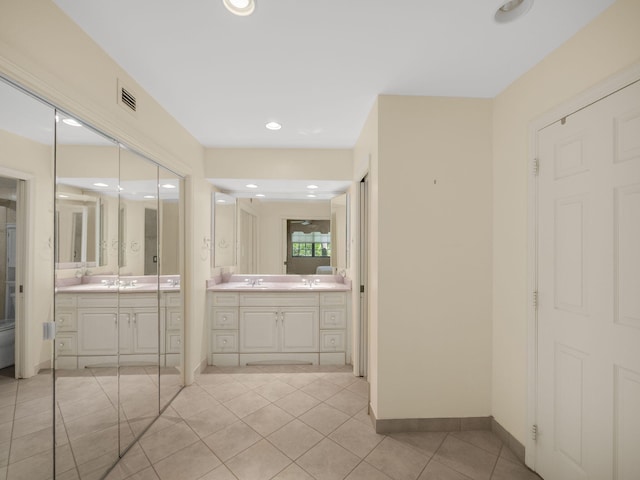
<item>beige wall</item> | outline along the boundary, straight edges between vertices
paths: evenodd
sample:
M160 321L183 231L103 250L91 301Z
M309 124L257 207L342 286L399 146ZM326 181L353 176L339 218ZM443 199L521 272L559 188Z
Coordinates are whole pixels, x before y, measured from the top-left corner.
M636 0L619 0L590 24L498 95L494 102L493 129L493 339L492 412L495 418L520 441L524 443L527 436L527 239L527 185L529 158L529 124L538 117L561 103L569 100L595 84L640 60L640 3Z
M229 149L207 148L205 152L205 174L207 178L239 178L262 179L338 180L350 180L352 176L352 151L347 149Z
M203 258L200 253L203 240L210 236L210 222L202 220L210 218L210 186L206 183L203 168L203 147L158 104L93 41L49 0L33 2L17 2L9 0L0 0L0 73L68 111L85 123L92 125L143 153L176 172L186 176L186 250L185 273L182 284L185 288L185 330L188 355L186 368L188 381L193 371L207 355L201 347L204 329L205 301L205 282L210 273L209 257ZM138 111L135 116L124 110L116 101L118 79L137 94ZM36 225L48 225L53 209L38 209ZM51 186L43 186L43 192Z
M378 334L378 418L423 418L485 416L491 413L491 118L491 100L477 99L380 96L379 100L378 253Z

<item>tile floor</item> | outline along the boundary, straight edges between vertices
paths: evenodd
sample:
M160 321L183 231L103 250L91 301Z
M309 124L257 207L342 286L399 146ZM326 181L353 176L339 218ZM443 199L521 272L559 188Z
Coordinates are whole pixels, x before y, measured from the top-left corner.
M230 368L208 367L195 384L184 389L171 405L109 474L107 480L269 480L339 480L535 480L540 478L524 467L493 433L487 431L398 433L386 436L375 433L367 413L367 383L351 374L348 368L266 366L262 367Z
M59 479L72 480L80 478L90 480L102 478L106 469L118 459L118 434L122 445L127 445L153 421L158 411L158 368L122 367L118 378L115 368L104 368L56 371L56 469ZM53 477L53 377L51 371L44 371L32 378L19 380L0 374L0 480L47 480ZM166 405L180 388L178 370L171 368L162 368L161 401ZM120 413L117 407L120 401Z

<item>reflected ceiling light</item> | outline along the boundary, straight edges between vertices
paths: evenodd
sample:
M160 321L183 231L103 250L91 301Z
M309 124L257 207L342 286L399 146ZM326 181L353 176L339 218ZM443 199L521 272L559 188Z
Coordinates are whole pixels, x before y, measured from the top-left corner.
M151 195L146 195L142 198L149 199L155 199L155 196Z
M257 193L259 194L254 195L257 197L265 197L265 194Z
M248 185L244 185L248 188L254 189L259 187L257 186L259 185L254 184L246 184Z
M223 0L224 6L232 13L239 16L247 16L252 14L255 9L255 0Z
M63 122L64 123L70 126L77 127L83 126L81 124L81 123L76 120L72 118L67 118L62 120Z
M314 194L308 194L307 197L312 198L316 198L316 195Z
M107 187L110 185L103 183L99 182L97 183L93 183L94 186L99 187Z
M522 16L529 11L533 3L533 0L509 0L500 6L495 13L494 18L497 23L507 23L513 21Z
M170 184L164 184L160 186L163 188L170 189L178 188L174 185Z
M59 197L57 198L69 198L69 196L67 195L61 194L56 195Z
M315 189L320 188L316 185L307 185L307 189Z
M226 203L226 200L222 199L220 199L215 202L217 203Z
M280 123L273 121L269 121L265 126L267 129L272 130L274 131L279 130L283 127L282 126Z

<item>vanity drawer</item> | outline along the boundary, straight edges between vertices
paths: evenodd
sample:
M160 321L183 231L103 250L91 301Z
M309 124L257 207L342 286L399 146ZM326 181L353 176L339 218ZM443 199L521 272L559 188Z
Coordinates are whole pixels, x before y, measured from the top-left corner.
M328 293L324 292L320 294L320 306L346 306L347 302L347 298L346 293L342 292L332 292Z
M337 329L346 328L346 313L344 308L321 308L320 319L320 329Z
M213 308L212 311L212 316L211 329L238 329L238 309L225 309Z
M147 294L131 293L127 292L119 295L119 303L120 307L154 307L159 308L159 299L157 294Z
M292 294L282 293L270 293L266 294L254 293L243 294L240 294L240 306L247 307L255 306L278 307L285 306L289 307L300 306L319 306L319 299L317 293L296 293Z
M239 294L232 292L216 292L211 294L211 306L239 306Z
M56 352L57 356L62 356L77 355L77 336L74 332L69 334L57 334L55 338Z
M341 330L325 330L320 332L320 351L322 352L345 351L345 332Z
M238 330L211 330L211 351L216 353L237 352L238 350Z
M182 321L182 309L167 309L166 314L167 325L166 326L167 330L181 330L183 322Z
M78 295L77 300L77 304L78 308L89 307L118 307L118 295L114 293L103 293L105 294L83 295Z
M167 336L166 353L180 353L182 345L182 335L179 333L168 333Z
M76 307L76 295L72 294L61 294L59 293L55 295L55 304L56 308L67 307L72 308Z
M63 311L57 310L55 316L56 330L61 332L72 331L77 331L77 319L76 315L75 310L68 310L70 311L62 310Z
M182 305L181 294L177 293L167 293L163 295L164 297L164 305L167 307L179 307Z

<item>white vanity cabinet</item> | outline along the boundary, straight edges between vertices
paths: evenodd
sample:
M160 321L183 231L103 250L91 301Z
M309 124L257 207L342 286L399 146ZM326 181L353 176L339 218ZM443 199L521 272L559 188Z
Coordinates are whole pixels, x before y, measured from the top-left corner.
M266 362L299 362L315 364L344 364L346 360L347 332L348 292L269 292L263 290L259 292L235 292L213 291L209 293L210 351L210 364L224 366Z
M56 367L67 369L82 368L94 365L116 365L118 351L122 362L158 364L158 348L161 355L160 364L170 366L178 364L182 345L182 320L181 297L179 293L161 293L159 306L157 293L129 293L120 295L106 292L88 294L58 293L56 297ZM171 322L166 325L167 317Z

